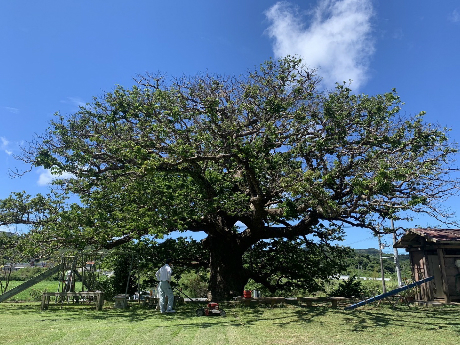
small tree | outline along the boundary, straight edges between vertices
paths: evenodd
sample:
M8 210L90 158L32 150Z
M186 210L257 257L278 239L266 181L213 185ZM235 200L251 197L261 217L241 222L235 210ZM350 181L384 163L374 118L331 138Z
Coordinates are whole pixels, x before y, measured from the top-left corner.
M21 236L13 233L5 232L0 232L0 295L6 292L8 289L15 263L23 262L24 256L18 249L18 244L20 240Z

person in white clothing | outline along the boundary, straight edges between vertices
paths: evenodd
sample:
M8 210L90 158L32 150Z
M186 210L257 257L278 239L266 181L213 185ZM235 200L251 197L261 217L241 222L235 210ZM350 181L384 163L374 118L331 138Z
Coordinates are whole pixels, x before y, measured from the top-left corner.
M173 307L174 301L174 297L172 289L170 285L172 272L172 259L167 259L164 266L161 267L156 273L156 278L159 282L158 288L159 294L159 299L160 309L161 313L167 312L170 313L174 313ZM167 308L165 305L165 299L166 295L168 299Z

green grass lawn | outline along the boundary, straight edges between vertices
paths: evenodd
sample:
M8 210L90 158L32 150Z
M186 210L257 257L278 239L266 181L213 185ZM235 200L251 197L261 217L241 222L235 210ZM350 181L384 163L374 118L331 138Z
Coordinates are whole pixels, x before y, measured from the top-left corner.
M113 309L111 304L107 303L102 311L96 312L91 305L57 305L52 303L47 311L40 311L40 303L0 303L0 344L45 344L121 344L125 345L160 344L183 344L212 345L225 344L237 345L248 344L395 344L401 345L420 344L458 344L460 340L460 307L449 306L431 307L397 306L396 307L368 305L352 311L321 306L307 308L290 305L283 307L226 307L227 317L194 317L195 306L191 305L179 306L176 314L161 314L153 309L145 309L137 305L125 310Z
M54 292L58 291L59 285L59 281L43 281L34 285L28 289L14 296L7 301L36 301L41 300L41 296L44 291L50 292ZM25 282L23 281L11 281L9 284L8 291L19 285ZM81 291L81 282L76 282L76 291Z

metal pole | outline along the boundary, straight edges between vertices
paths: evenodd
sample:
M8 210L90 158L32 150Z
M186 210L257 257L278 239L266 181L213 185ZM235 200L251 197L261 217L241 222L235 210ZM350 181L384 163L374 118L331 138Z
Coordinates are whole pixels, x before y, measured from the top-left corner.
M398 249L394 247L393 246L394 252L394 260L396 271L398 283L398 287L401 287L402 285L401 271L400 268L398 253ZM394 223L392 219L391 222L393 233L393 244L395 245L397 241L396 232L394 228Z
M141 298L140 281L140 257L138 253L137 254L137 265L138 283L137 289L139 293L138 303L140 304L141 302Z
M377 301L382 299L396 294L407 289L415 287L432 280L434 279L434 276L432 276L421 280L402 287L392 290L387 293L386 293L376 296L370 298L357 303L346 307L345 310L351 310L364 305L368 304L372 302Z
M131 274L131 272L133 264L133 255L134 255L132 252L131 256L130 269L129 267L128 279L126 284L125 295L127 295L129 285Z
M383 293L386 293L386 288L384 272L383 259L382 250L383 246L382 246L380 234L378 234L379 250L380 263L381 273L382 285Z
M86 263L91 260L88 260L88 256L84 254L82 254L82 260L81 264L82 272L82 286L81 291L83 291L85 290L85 286L86 270Z

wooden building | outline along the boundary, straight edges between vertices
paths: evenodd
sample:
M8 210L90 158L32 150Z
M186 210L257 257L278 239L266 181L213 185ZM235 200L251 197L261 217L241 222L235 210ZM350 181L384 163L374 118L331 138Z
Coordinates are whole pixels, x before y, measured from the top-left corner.
M416 297L418 299L426 301L442 300L447 303L454 301L460 301L460 229L433 229L435 228L421 229L417 228L408 230L394 246L396 248L405 248L409 254L411 263L413 276L416 281L432 276L434 276L434 280L421 285Z

